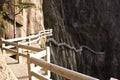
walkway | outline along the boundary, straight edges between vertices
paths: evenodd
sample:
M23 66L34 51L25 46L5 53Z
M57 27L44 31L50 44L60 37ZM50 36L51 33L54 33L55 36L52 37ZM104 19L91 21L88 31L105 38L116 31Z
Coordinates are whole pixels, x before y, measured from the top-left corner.
M28 73L27 64L25 63L18 63L17 60L14 59L9 57L6 57L6 61L8 65L8 66L13 72L18 79L19 80L28 80Z
M18 63L18 59L17 61L16 59L9 57L13 55L11 52L7 51L6 52L6 62L9 68L11 69L18 80L29 80L28 76L28 72L27 59L23 57L21 58L23 58L22 63ZM39 45L37 44L31 44L35 47L39 47ZM28 53L23 53L26 54Z
M23 57L22 58L22 63L18 63L18 59L17 61L16 59L9 57L13 54L7 51L6 54L7 52L6 57L6 62L9 68L11 69L18 80L29 80L28 74L28 70L27 59ZM40 74L44 74L45 72L44 71L40 71L40 67L35 68L35 66L34 69L36 69ZM39 53L39 54L46 53L45 50L40 52ZM40 55L37 54L38 58ZM38 45L34 45L35 47ZM24 54L28 54L26 53L24 52ZM31 52L30 54L32 55ZM37 80L36 78L35 80Z

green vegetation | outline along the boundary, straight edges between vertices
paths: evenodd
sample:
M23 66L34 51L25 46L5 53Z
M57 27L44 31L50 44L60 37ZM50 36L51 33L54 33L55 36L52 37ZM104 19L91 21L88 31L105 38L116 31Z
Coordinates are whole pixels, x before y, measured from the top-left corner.
M3 10L4 7L3 6L5 5L1 4L0 5L0 39L2 36L3 38L6 32L6 28L7 30L8 26L7 22L4 18L6 15L4 11Z
M16 15L20 14L20 11L21 13L23 9L32 8L32 7L35 8L35 4L33 3L27 2L23 2L20 0L19 0L17 4L15 4L15 7L18 7L20 10L14 14Z
M19 0L17 5L14 5L19 8L24 8L25 9L26 8L35 7L35 4L33 3L27 2L23 2L20 0Z
M1 28L5 29L3 30L6 31L8 27L8 23L7 22L4 18L5 14L2 12L0 12L0 28ZM6 33L5 31L4 33ZM2 34L1 33L1 35L2 35Z
M47 4L47 0L43 0L43 6L44 20L44 24L45 28L53 28L55 26L56 22L56 20L51 11L53 10L51 10L51 6L50 6L48 2Z
M23 24L22 23L22 19L21 21L22 17L19 15L17 14L20 14L23 10L24 9L31 8L31 7L35 8L35 4L34 3L26 2L22 2L22 0L17 0L17 3L16 0L10 0L6 2L4 2L1 4L0 5L0 27L5 30L7 29L9 23L12 23L14 26L14 38L16 35L16 24L18 26L22 26Z

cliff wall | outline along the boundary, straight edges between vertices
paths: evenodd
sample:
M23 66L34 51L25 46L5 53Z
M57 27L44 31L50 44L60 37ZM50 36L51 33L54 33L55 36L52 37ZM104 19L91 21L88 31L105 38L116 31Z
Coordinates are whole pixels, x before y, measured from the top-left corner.
M51 44L52 48L51 51L51 62L59 65L91 76L96 77L102 80L109 80L110 77L114 77L120 79L120 49L119 51L120 43L120 35L119 37L120 31L120 22L119 24L120 16L120 1L118 0L42 0L23 0L23 1L35 3L36 4L36 8L32 8L24 9L23 10L20 14L16 16L16 26L17 24L16 33L17 31L16 37L24 36L37 33L40 30L44 29L45 25L46 30L48 28L52 28L53 30L53 38L59 43L64 42L78 49L79 49L81 45L84 45L89 47L97 52L104 52L104 55L102 55L94 54L89 51L85 49L82 52L82 54L74 52L73 50L70 50L64 47L58 47L52 43ZM9 2L1 4L0 5L0 11L4 11L5 15L0 16L0 37L13 38L14 36L14 22L14 6L12 5L14 0L9 0ZM62 80L64 79L56 75L52 75L53 79L56 80ZM43 12L42 9L42 3L44 3L43 6ZM43 19L44 21L44 26L43 25ZM44 15L44 20L43 18L43 13Z
M22 0L22 2L33 3L35 4L35 7L22 8L24 9L22 11L21 8L18 8L18 1L20 0L15 0L15 3L14 0L8 0L7 2L1 1L0 7L1 17L1 23L0 27L1 31L1 37L11 38L24 36L34 34L39 32L39 31L44 29L43 22L44 18L43 20L43 15L42 6L43 0ZM16 23L16 27L14 27L14 20ZM15 33L15 37L14 35ZM18 15L15 15L16 14Z
M52 58L52 62L59 65L78 71L91 76L96 77L102 80L108 80L111 76L120 79L120 56L119 58L120 52L120 48L119 50L120 44L120 21L119 23L120 17L120 1L118 0L112 1L114 0L44 0L44 7L43 9L45 17L45 27L48 28L53 28L53 37L58 43L64 42L79 49L80 45L85 45L98 52L104 52L104 55L99 55L93 54L87 50L84 49L81 56L79 53L74 53L74 51L72 51L63 47L58 47L51 43L52 47L52 53L53 51ZM60 77L58 80L62 80Z

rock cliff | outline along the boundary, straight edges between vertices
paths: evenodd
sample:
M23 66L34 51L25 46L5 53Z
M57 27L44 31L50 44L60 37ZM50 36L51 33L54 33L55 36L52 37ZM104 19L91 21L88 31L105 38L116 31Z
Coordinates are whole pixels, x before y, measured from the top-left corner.
M52 53L53 51L52 58L52 62L59 65L78 71L91 76L96 77L102 80L107 80L111 77L115 77L119 79L120 79L120 56L119 58L120 52L119 48L120 46L120 26L119 22L120 18L120 1L118 0L69 0L44 0L44 6L43 10L45 18L45 27L48 28L53 28L53 37L58 43L64 42L73 46L77 48L78 48L82 45L85 45L98 52L104 52L104 55L99 55L93 54L90 52L84 49L81 55L78 53L74 53L74 51L69 50L63 47L57 47L53 44L51 42L52 46ZM62 79L57 77L57 80L62 80Z
M44 29L43 22L44 19L43 18L42 4L42 0L23 0L21 1L23 2L31 3L35 4L35 7L31 7L25 8L22 9L17 7L18 3L18 1L20 1L22 0L11 0L6 1L2 0L0 5L0 9L1 21L2 19L0 26L1 33L0 36L3 37L9 38L18 37L34 34L39 32L39 31ZM16 27L14 27L14 22L15 20ZM15 37L14 35L15 33Z
M51 56L51 62L71 69L91 76L98 78L102 80L109 80L110 77L114 77L120 79L120 49L119 51L120 43L120 35L119 37L120 31L120 22L119 24L120 16L120 1L118 0L42 0L30 0L23 0L21 1L30 2L36 4L36 8L32 8L24 9L23 10L20 14L16 16L16 26L17 24L16 31L16 37L24 36L37 33L40 30L44 29L45 25L46 30L48 28L52 28L53 30L53 38L59 43L64 42L78 49L79 49L81 45L84 45L89 47L97 52L104 52L104 55L94 54L89 51L85 49L82 52L82 54L78 53L76 53L72 50L70 50L64 47L58 47L55 45L51 43L52 48L51 51L52 51ZM2 4L0 4L0 11L4 11L6 15L0 15L0 37L13 38L14 36L14 28L13 24L14 20L14 4L13 6L14 0L10 0L6 3L2 2ZM56 75L52 75L53 79L56 80L62 80L64 79ZM43 12L42 9L42 3L44 3L43 6ZM43 25L43 19L44 21L44 26ZM44 20L43 18L43 13L44 15ZM15 9L18 10L19 12L19 9Z

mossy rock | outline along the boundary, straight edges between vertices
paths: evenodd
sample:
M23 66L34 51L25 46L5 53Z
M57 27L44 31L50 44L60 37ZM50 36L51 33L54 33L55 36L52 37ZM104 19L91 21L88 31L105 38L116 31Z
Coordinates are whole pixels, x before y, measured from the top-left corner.
M0 14L0 26L4 28L5 30L8 26L8 23L7 22L4 18L4 14Z
M16 23L18 26L22 26L23 24L23 19L21 14L15 15L14 10L14 5L10 5L13 4L14 4L14 0L11 0L7 3L3 3L2 7L2 11L5 13L5 17L8 21L9 23L11 21L13 25L14 23L14 16L16 19ZM19 12L19 10L18 8L16 12Z

